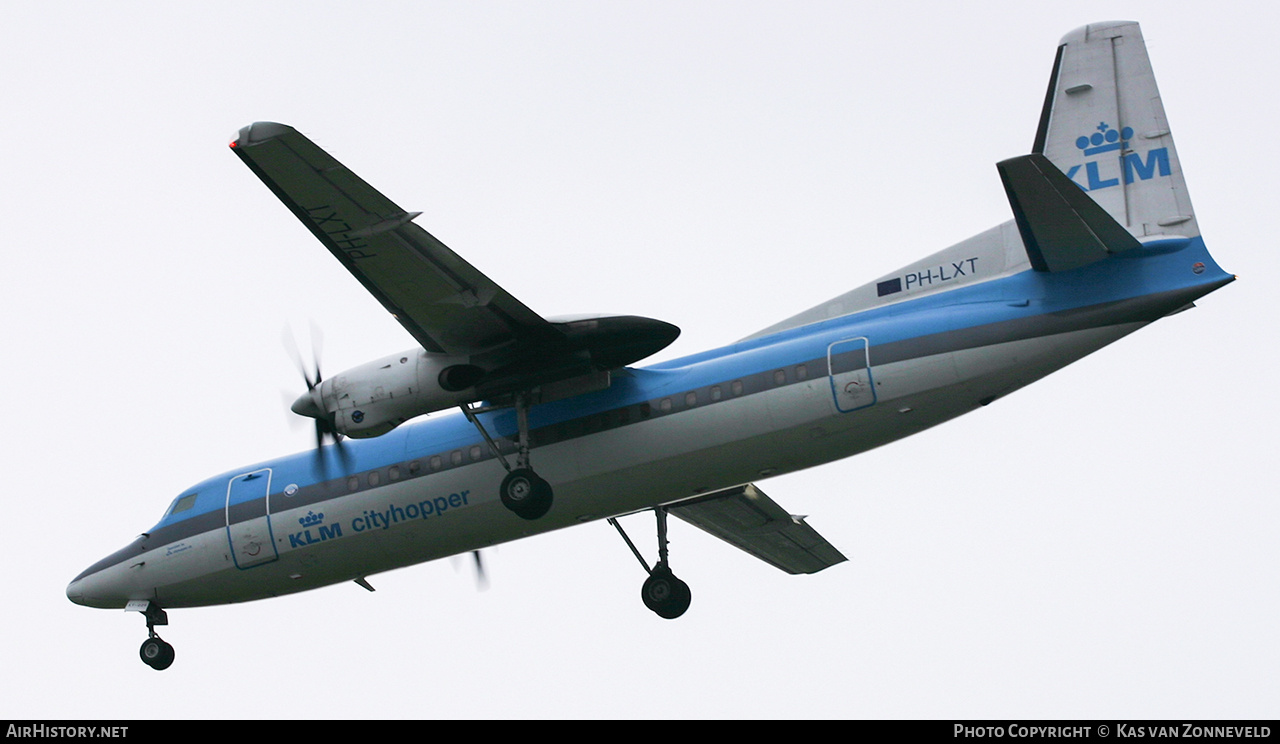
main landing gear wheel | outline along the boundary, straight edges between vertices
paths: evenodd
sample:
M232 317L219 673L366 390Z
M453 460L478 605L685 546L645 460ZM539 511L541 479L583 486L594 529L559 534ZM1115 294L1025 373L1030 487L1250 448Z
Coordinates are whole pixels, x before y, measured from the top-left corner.
M174 662L175 652L172 646L157 636L146 639L140 648L139 653L143 662L157 670L166 669Z
M655 567L642 586L641 592L642 600L646 607L664 619L676 619L687 611L691 602L691 592L687 584L673 575L669 568L663 565Z
M657 520L657 530L659 559L651 570L642 556L620 525L616 518L610 517L607 521L614 526L648 574L641 588L641 597L645 606L663 619L674 619L680 617L689 609L691 602L691 591L686 583L674 576L668 564L667 507L659 506L654 509Z
M546 514L552 506L553 494L550 485L529 468L518 468L507 474L500 487L500 498L503 504L514 513L526 520L535 520Z
M490 411L494 408L472 409L467 403L460 406L463 413L485 440L494 456L508 472L499 489L500 500L506 508L525 520L536 520L547 514L552 505L553 497L551 485L534 472L530 465L530 447L528 413L530 404L527 393L517 393L514 402L516 413L518 434L516 463L513 469L499 448L475 414Z

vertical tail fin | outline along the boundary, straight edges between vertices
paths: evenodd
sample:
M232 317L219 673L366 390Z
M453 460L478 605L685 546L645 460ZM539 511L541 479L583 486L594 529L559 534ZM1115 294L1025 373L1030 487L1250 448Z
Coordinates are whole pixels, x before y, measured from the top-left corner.
M980 283L1026 271L1055 272L1072 270L1139 247L1153 238L1199 238L1199 230L1140 28L1137 23L1122 21L1091 24L1068 33L1060 42L1031 154L1004 161L997 165L1016 218L749 336L746 340L915 298ZM1208 269L1210 281L1230 281L1204 252L1203 263L1193 263L1196 277Z
M1032 152L1045 156L1135 237L1158 235L1199 236L1199 231L1140 28L1135 22L1107 22L1088 25L1066 34L1060 44Z

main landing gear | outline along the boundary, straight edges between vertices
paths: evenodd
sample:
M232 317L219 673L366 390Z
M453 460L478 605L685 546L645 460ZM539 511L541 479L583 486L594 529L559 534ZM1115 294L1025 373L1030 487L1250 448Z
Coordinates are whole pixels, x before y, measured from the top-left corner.
M174 662L175 652L173 646L161 639L154 629L155 625L167 625L167 614L160 608L148 600L145 604L145 609L141 609L146 619L149 637L140 647L139 652L142 661L158 671L166 669Z
M668 563L667 510L660 506L654 509L657 520L657 532L659 547L659 560L651 570L641 555L615 518L609 518L608 522L616 528L649 575L644 582L641 589L641 597L646 607L664 619L674 619L684 614L691 604L691 591L686 583L674 576Z
M527 520L535 520L546 514L551 506L553 496L551 486L530 468L522 467L510 471L500 486L500 499L507 508L519 516Z
M478 419L475 414L493 409L489 408L473 410L467 405L461 405L462 411L483 437L494 455L508 472L501 485L499 495L504 506L525 520L535 520L543 516L550 510L553 500L553 493L550 485L530 468L528 412L529 405L527 395L521 392L515 396L518 433L518 447L516 465L514 470Z

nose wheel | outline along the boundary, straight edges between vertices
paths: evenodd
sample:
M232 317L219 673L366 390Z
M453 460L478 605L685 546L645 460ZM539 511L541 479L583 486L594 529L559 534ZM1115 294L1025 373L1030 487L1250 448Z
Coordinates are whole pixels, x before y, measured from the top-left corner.
M153 636L144 641L139 651L142 661L158 671L166 669L171 665L175 657L175 653L173 647L158 636Z
M158 671L166 670L174 662L175 654L173 646L162 639L155 631L155 625L168 625L167 616L164 610L151 601L131 601L126 606L126 610L142 612L146 620L149 637L144 641L139 650L140 659L149 666Z

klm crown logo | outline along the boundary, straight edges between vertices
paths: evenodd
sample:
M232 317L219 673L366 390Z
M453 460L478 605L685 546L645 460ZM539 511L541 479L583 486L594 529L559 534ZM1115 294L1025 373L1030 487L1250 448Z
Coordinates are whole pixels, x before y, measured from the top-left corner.
M1164 177L1171 175L1168 147L1154 148L1143 155L1131 150L1130 141L1134 135L1134 130L1127 126L1117 129L1103 120L1091 134L1078 136L1074 144L1086 158L1092 158L1110 152L1118 153L1114 161L1109 158L1091 159L1071 167L1065 174L1085 191L1092 191L1117 186L1122 182L1127 185L1140 181L1147 181L1157 176ZM1084 183L1076 178L1083 167ZM1111 162L1117 163L1114 168L1110 167Z
M303 528L305 528L317 525L322 524L324 520L324 513L322 512L318 514L309 510L307 515L298 519L298 521Z
M1088 136L1080 136L1076 141L1077 148L1083 151L1084 155L1090 156L1112 151L1122 150L1128 148L1128 141L1133 137L1133 131L1131 127L1125 127L1119 131L1110 126L1106 122L1102 122L1097 126L1098 131Z

